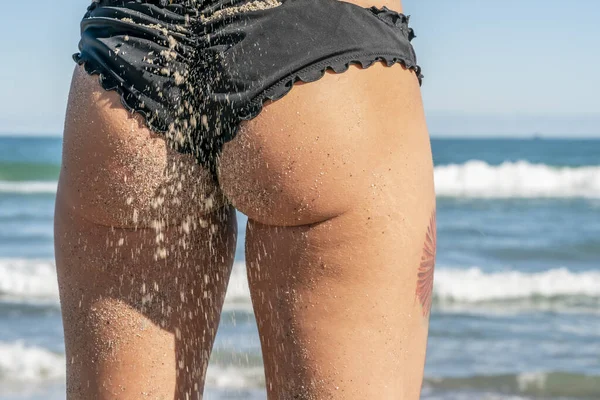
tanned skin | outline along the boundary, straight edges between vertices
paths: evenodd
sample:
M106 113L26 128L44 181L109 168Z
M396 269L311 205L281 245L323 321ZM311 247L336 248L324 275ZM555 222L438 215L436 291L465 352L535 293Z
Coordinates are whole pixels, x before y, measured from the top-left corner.
M125 111L116 92L104 92L95 76L90 77L78 66L73 79L65 131L63 161L57 201L56 224L56 252L66 340L68 400L202 399L205 375L233 259L236 239L234 206L247 215L246 256L251 293L261 341L269 400L299 399L308 400L416 400L420 397L430 312L435 250L435 200L431 151L417 77L397 63L390 68L378 63L365 70L355 66L340 74L328 73L318 82L296 85L286 97L267 105L260 116L243 124L237 137L225 145L218 169L218 183L190 157L172 152L161 137L147 129L141 117ZM350 0L360 6L382 6L401 11L399 1Z

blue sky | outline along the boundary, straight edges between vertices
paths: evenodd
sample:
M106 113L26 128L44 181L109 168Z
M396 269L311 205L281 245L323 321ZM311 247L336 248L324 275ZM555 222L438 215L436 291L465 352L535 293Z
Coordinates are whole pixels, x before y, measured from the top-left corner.
M600 24L600 0L554 0L403 0L405 12L412 15L411 23L418 37L414 42L425 76L423 92L431 132L436 136L527 136L537 131L547 136L577 136L600 137ZM0 36L4 57L0 67L0 132L57 134L61 132L70 77L73 67L71 56L77 49L79 21L88 4L88 0L22 0L5 2L0 13Z

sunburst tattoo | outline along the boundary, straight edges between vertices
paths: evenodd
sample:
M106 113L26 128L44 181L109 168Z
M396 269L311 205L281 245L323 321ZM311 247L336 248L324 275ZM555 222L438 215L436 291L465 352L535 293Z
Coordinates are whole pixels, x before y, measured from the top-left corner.
M428 228L425 240L423 253L421 259L420 266L418 272L418 277L416 293L416 297L422 305L423 316L428 317L430 313L432 303L434 272L436 253L436 212L434 210L430 219L430 224Z

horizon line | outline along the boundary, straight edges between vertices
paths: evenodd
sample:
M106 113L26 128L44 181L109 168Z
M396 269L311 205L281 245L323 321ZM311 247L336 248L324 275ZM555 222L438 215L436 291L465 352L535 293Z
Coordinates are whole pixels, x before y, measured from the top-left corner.
M600 140L600 133L596 134L581 135L573 134L551 134L545 135L542 133L514 133L466 134L446 133L434 132L430 132L430 139L479 139L500 140L504 139L521 140L582 140ZM0 131L0 138L54 138L58 139L64 136L60 133L20 132L6 132Z

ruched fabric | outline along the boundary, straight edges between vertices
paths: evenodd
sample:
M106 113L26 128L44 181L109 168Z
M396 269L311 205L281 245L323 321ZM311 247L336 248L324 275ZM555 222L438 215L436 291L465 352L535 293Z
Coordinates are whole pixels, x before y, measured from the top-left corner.
M346 2L334 0L205 0L97 0L91 4L81 23L80 52L73 57L90 74L98 74L103 89L118 91L125 107L144 116L151 130L163 133L172 147L181 152L194 154L198 161L214 170L216 159L224 143L234 138L242 121L254 118L260 114L265 101L279 99L289 92L296 81L313 82L323 77L327 69L340 73L346 71L350 64L360 64L364 69L381 60L388 66L398 63L413 71L420 82L422 77L411 42L414 36L407 16L385 8L365 8Z

